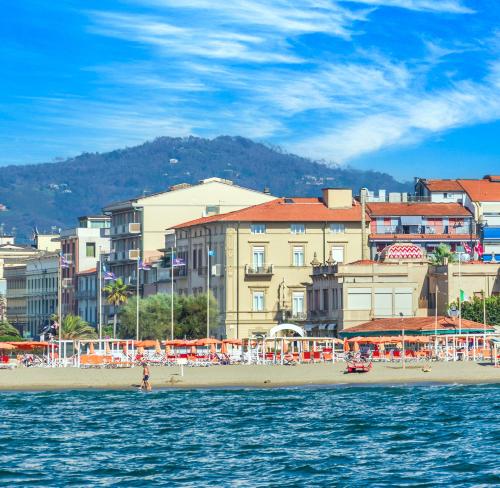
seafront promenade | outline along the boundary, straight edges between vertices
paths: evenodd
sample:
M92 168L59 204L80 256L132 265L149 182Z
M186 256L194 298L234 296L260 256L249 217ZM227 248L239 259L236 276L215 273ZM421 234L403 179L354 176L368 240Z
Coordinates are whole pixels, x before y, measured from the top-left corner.
M258 388L317 385L433 383L485 384L500 383L500 368L495 368L490 363L456 362L440 362L432 363L428 372L423 371L423 364L407 364L404 369L400 363L376 363L368 374L345 374L346 364L342 363L318 364L287 366L247 365L233 365L221 367L192 368L188 367L151 367L151 382L154 389L163 388L198 388L253 387ZM142 368L123 369L95 369L85 370L74 368L20 368L13 370L0 370L0 390L46 390L69 389L129 389L140 385Z

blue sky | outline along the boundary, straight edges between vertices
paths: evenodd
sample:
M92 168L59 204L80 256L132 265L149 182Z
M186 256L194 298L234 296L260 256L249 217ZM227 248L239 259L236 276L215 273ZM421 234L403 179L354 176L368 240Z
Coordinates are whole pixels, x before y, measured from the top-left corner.
M477 177L500 170L500 2L496 0L227 0L67 0L61 1L25 0L4 5L0 25L0 51L2 71L0 78L0 165L47 161L84 152L104 151L134 145L161 135L182 136L191 134L210 137L222 134L239 135L280 146L292 152L329 162L386 171L403 180L412 176Z

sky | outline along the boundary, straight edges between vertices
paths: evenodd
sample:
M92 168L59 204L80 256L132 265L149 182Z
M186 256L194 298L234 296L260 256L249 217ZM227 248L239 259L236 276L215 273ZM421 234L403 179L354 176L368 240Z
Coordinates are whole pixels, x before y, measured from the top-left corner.
M500 2L496 0L66 0L25 0L4 3L0 20L0 165L49 161L79 154L133 146L160 136L199 136L238 135L281 147L285 150L332 164L385 171L404 181L413 177L478 177L500 171Z

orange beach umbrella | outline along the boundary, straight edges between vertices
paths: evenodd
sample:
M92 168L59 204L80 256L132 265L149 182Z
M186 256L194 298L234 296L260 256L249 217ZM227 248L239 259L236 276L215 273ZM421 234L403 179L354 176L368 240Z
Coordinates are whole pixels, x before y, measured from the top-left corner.
M0 342L0 350L12 350L17 348L14 345L2 342Z

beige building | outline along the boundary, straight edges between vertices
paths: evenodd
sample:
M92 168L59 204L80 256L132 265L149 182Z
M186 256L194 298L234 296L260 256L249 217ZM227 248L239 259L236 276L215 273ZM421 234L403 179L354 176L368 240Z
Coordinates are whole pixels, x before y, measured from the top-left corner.
M182 184L171 187L168 191L147 195L108 205L103 211L111 216L111 241L110 267L117 277L121 277L130 284L135 279L138 254L146 262L151 262L161 257L160 249L164 247L165 230L182 222L210 215L223 213L270 201L274 198L268 194L240 187L227 180L216 178L208 178L195 185Z
M445 314L450 303L458 300L460 291L462 289L467 299L471 299L474 297L483 298L483 292L485 297L500 295L500 264L496 263L486 263L474 261L476 262L457 263L450 263L445 266L432 266L429 272L429 284L431 308L434 308L437 293L438 314Z
M7 320L12 325L22 334L28 335L27 305L26 284L26 262L20 264L12 265L5 268L4 272L4 276L7 286L6 294L7 306Z
M308 286L308 318L305 328L314 335L336 335L339 331L376 318L399 317L413 317L426 316L428 312L428 265L426 256L420 247L412 244L394 244L385 248L381 255L380 261L364 260L347 263L324 263L313 266L312 284Z
M351 190L341 189L324 189L322 198L282 198L231 213L210 216L176 226L175 233L177 248L177 257L185 262L186 266L179 268L179 276L175 276L175 292L183 294L204 293L208 286L218 302L220 310L220 321L214 335L240 338L267 332L276 324L284 322L303 322L306 317L306 287L310 279L310 263L321 259L324 263L330 255L338 262L348 262L358 260L362 257L361 205L353 199ZM166 248L174 246L174 236L167 236Z

